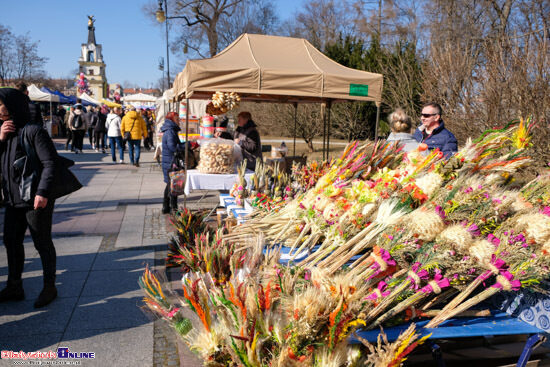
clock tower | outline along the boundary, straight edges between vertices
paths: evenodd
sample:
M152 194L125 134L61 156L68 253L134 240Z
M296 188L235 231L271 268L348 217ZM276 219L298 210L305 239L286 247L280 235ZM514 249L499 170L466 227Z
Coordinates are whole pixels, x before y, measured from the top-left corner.
M103 98L107 98L108 90L108 86L106 78L105 69L106 65L103 61L102 50L102 46L96 43L95 35L94 16L88 16L88 38L87 43L83 43L81 47L81 54L78 61L79 65L79 74L77 78L78 81L81 72L84 75L88 82L88 87L93 98L100 101Z

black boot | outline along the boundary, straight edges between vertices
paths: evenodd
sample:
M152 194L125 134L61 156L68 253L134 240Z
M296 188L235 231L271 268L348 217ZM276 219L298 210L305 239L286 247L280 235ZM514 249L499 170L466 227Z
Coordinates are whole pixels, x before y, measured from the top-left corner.
M175 213L178 209L178 200L177 196L170 195L170 208L172 213Z
M24 291L22 285L22 280L12 281L8 280L7 285L4 289L0 291L0 302L15 301L19 301L25 299Z
M49 282L44 284L44 287L42 291L37 299L34 304L34 308L40 308L45 306L52 302L57 296L57 290L54 282Z

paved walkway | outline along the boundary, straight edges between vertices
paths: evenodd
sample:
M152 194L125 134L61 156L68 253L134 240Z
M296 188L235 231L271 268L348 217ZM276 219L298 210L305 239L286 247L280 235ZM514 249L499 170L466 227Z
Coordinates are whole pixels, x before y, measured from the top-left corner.
M160 321L153 322L140 310L142 294L137 282L146 264L164 272L164 260L171 228L161 211L162 195L164 187L161 171L149 152L142 153L140 168L125 164L112 164L110 156L87 150L81 156L63 151L59 140L57 146L61 154L77 161L72 170L84 185L82 189L57 201L54 216L53 234L57 255L57 274L58 299L44 309L34 310L33 304L42 287L42 268L39 257L28 234L25 241L26 260L23 280L26 296L25 301L0 304L0 350L25 351L56 351L58 347L68 347L73 352L95 352L96 359L91 361L83 360L81 365L100 366L174 366L179 364L178 353L173 332ZM216 206L217 199L214 195L208 196L199 203L192 202L202 195L198 194L189 198L191 208ZM7 276L7 261L5 251L0 249L0 286L4 286ZM181 350L186 356L185 365L192 366L202 365L188 350ZM168 277L176 285L180 274L169 272ZM1 366L14 364L5 359L0 361ZM3 210L0 219L3 224Z

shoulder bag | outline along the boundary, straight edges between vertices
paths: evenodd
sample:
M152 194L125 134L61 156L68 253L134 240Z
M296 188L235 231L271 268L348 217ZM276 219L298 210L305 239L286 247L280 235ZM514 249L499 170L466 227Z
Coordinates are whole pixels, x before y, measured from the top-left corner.
M131 131L132 131L136 121L136 119L132 120L134 121L130 130L124 133L124 137L123 137L125 141L127 141L131 140Z
M74 161L56 154L56 160L54 176L54 181L50 193L49 198L54 199L67 195L80 189L82 185L76 177L68 168L74 165ZM39 159L26 131L26 128L24 128L21 135L21 145L26 153L27 162L33 170L30 175L21 177L20 189L21 200L28 201L32 200L32 191L38 184L39 176Z

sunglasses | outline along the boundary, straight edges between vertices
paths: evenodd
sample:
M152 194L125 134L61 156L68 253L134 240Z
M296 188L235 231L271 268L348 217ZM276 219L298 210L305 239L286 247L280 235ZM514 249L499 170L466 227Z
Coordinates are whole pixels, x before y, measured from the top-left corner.
M421 116L425 118L429 118L429 117L437 115L438 114L421 114Z

